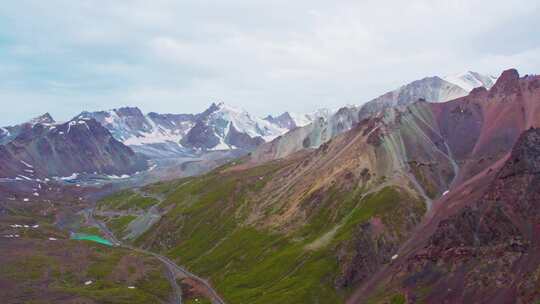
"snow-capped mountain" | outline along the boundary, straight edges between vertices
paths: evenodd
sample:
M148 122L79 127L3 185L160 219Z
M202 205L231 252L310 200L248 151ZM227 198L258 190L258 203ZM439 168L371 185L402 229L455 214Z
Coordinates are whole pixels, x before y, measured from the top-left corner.
M147 155L157 157L166 157L188 153L178 144L181 139L194 124L194 115L190 114L165 114L151 113L144 115L137 107L126 107L107 111L89 112L83 112L76 117L81 118L93 118L110 131L113 136L118 140L131 147L137 152Z
M424 79L417 80L386 93L368 102L361 106L360 113L360 118L366 118L389 107L407 105L420 100L424 100L430 102L444 102L461 97L465 96L474 88L483 86L488 89L492 87L496 80L496 77L484 75L474 72L469 72L443 77L436 76L423 78Z
M285 112L277 116L268 115L268 116L263 119L267 121L282 128L288 129L290 130L295 128L299 126L297 122L289 112ZM306 118L306 120L304 125L309 123Z
M303 127L307 125L320 118L327 119L334 113L332 110L323 108L311 113L301 114L289 112L285 112L278 116L274 117L269 115L264 119L282 128L291 130L298 127Z
M250 151L261 144L283 134L293 127L262 119L252 116L246 111L234 108L222 103L213 103L207 110L198 114L163 114L155 113L143 114L138 108L128 107L105 111L81 113L77 118L92 118L96 120L111 132L116 139L131 147L136 151L151 157L168 157L199 154L205 151L238 149Z
M55 121L49 113L46 113L42 115L34 118L24 123L18 125L12 126L0 127L0 145L5 144L16 138L23 130L32 128L34 125L39 124L48 125L56 123Z
M111 175L130 174L147 168L147 161L134 153L131 149L115 139L106 128L92 118L77 118L64 123L53 123L53 119L47 114L47 119L35 119L28 123L23 124L19 129L17 136L8 142L0 146L0 177L27 180L55 176L59 177L82 173L93 173Z
M216 150L239 149L251 150L263 143L271 140L289 130L266 120L254 117L246 111L230 107L222 103L217 104L213 103L207 110L202 113L197 115L194 125L182 140L181 143L184 147L207 150Z

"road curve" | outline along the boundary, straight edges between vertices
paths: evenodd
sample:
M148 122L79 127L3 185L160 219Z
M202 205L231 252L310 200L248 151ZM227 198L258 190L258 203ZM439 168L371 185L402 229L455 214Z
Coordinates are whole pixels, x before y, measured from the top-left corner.
M164 264L169 272L168 277L174 292L175 303L182 304L182 294L181 289L176 280L176 278L190 278L198 282L206 288L210 297L212 304L225 304L224 300L219 295L212 287L209 282L178 265L173 261L165 256L140 248L125 244L120 241L116 237L104 223L98 220L93 217L94 209L86 209L89 223L97 226L107 239L115 245L141 253L154 256Z

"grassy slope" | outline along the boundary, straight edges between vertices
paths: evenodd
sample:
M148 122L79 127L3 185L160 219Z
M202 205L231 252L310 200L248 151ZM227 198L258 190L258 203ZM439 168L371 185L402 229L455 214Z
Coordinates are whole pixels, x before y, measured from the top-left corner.
M15 299L27 301L31 303L63 303L63 301L89 299L102 303L160 303L166 301L172 292L161 264L154 259L135 254L116 248L111 248L87 242L71 241L57 241L53 247L50 242L32 239L22 239L16 244L4 244L3 251L0 255L4 269L0 273L0 282L8 282L17 286L15 290L5 292L3 298L8 302ZM90 279L95 283L87 286L83 284ZM128 289L127 286L135 286L135 289Z
M136 216L130 215L125 215L127 216L123 216L115 218L114 218L108 221L107 224L109 227L117 237L120 237L124 235L127 227L135 218L136 220Z
M148 197L144 197L130 190L125 190L114 194L100 201L98 205L98 209L103 209L120 211L124 211L130 209L140 209L145 210L158 203L156 199Z
M419 215L425 212L423 204L409 197L404 191L389 187L371 195L363 196L364 189L341 189L337 187L325 190L320 195L323 199L300 228L281 233L245 223L250 212L258 203L256 194L280 167L274 163L239 172L223 174L214 172L203 176L170 183L161 183L148 189L168 194L165 204L174 208L159 223L136 242L164 252L196 273L209 278L229 303L340 303L346 295L347 290L337 290L334 286L334 280L339 271L336 252L340 248L347 248L357 226L368 221L375 216L380 217L390 230L399 231L403 222L400 217L404 208L409 208L411 203ZM309 245L333 230L335 234L315 249L307 249ZM269 206L263 211L268 214L281 212ZM309 204L309 196L304 203Z
M117 237L121 238L130 232L126 229L131 222L137 218L137 216L129 213L139 212L150 209L148 208L159 203L157 199L149 197L145 197L131 190L124 190L105 198L97 203L97 209L103 211L113 211L122 212L126 215L108 217L103 215L99 216Z

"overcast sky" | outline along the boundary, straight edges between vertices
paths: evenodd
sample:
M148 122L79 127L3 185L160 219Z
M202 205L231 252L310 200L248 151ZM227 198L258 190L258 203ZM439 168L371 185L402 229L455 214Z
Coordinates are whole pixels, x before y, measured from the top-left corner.
M443 1L427 0L390 1L242 0L115 1L67 0L3 1L0 11L0 126L17 123L48 111L57 119L64 120L84 110L106 109L128 105L138 106L144 111L187 113L202 111L213 101L221 101L247 110L257 115L274 114L285 111L310 112L320 108L362 103L404 83L427 76L452 74L470 70L497 76L504 68L515 67L523 74L540 72L540 0Z

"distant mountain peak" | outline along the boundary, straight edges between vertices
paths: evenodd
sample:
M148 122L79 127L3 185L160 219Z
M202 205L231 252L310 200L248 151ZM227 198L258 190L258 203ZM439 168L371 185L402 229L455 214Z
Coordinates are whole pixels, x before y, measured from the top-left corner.
M285 112L275 117L271 115L269 115L263 119L282 128L289 129L293 129L299 126L297 122L291 115L289 112Z
M41 115L31 119L31 120L28 121L28 123L33 125L38 124L53 124L56 122L50 114L50 113L47 112L47 113Z
M144 116L143 112L137 107L132 107L129 106L125 107L121 107L113 110L120 116L129 116L140 117Z
M518 71L515 69L510 69L503 71L499 78L497 80L493 87L493 89L491 92L495 93L499 92L508 93L515 89L519 84L519 80L520 76Z
M481 87L485 87L488 89L492 87L495 83L497 79L496 77L490 75L486 75L471 71L467 71L460 73L446 76L441 78L442 79L459 87L463 89L468 92L472 91L474 88Z
M226 105L224 102L212 102L212 103L204 112L200 113L204 116L210 115L212 113L225 110L228 110L236 112L240 112L242 111L238 110Z

